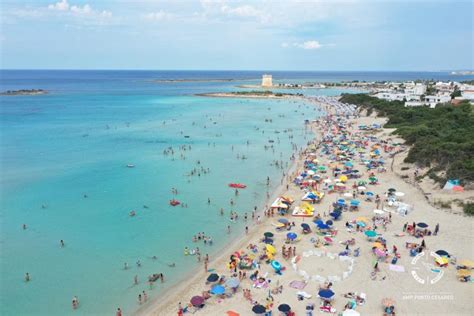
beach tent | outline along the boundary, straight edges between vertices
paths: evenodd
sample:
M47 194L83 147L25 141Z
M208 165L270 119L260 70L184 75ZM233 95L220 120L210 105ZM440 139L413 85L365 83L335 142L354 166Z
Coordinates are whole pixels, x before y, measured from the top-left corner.
M460 185L460 181L457 179L452 179L448 180L443 188L445 190L462 191L464 190L462 186Z

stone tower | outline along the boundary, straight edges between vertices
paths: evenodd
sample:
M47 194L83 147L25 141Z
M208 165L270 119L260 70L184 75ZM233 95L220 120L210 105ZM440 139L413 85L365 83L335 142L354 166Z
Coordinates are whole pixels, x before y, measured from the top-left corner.
M264 74L262 77L262 87L271 87L273 86L272 81L272 75Z

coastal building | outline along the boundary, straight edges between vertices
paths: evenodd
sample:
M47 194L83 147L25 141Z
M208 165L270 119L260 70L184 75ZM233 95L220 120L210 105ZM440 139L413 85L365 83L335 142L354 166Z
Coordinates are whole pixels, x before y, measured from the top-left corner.
M437 104L442 103L447 103L451 101L451 97L450 94L438 94L436 95L431 95L425 96L424 104L425 102L425 104L430 106L430 108L435 108Z
M262 77L262 87L271 87L273 86L272 79L272 75L264 74Z

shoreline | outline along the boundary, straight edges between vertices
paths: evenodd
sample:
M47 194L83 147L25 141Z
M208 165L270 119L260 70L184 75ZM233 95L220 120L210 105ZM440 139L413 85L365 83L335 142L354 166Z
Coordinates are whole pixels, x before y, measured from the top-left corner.
M178 307L178 302L182 302L183 306L187 304L192 295L199 295L204 287L204 277L209 272L204 272L201 265L194 271L202 270L192 278L181 282L170 288L164 296L149 303L149 305L141 307L136 313L138 315L172 315L176 314ZM242 238L237 238L224 247L229 249L210 261L209 267L223 267L227 263L227 259L235 250L244 249L251 242L256 240L265 231L272 229L271 222L276 219L272 217L262 217L262 222L252 227L250 233ZM387 174L382 176L396 183L397 188L402 187L403 191L412 195L415 199L412 201L413 205L417 204L418 214L415 215L419 221L421 213L426 213L422 216L428 217L428 211L423 210L425 204L429 204L427 200L416 198L418 196L425 196L425 192L415 187L411 183L407 183L400 175L393 171L387 170ZM284 190L286 183L292 180L291 174L295 173L303 162L305 156L299 151L297 157L286 173L285 182L275 189L271 198L272 199L282 194L295 197L290 186L290 190ZM209 302L202 312L196 312L201 315L221 315L223 311L223 306L218 306L213 302ZM356 125L362 122L383 122L387 118L375 117L358 117L351 121ZM330 113L334 112L330 104L326 104L321 102L308 99L309 103L322 109ZM359 291L361 285L371 286L369 277L364 275L359 277L360 280L355 283ZM326 211L325 207L329 205L328 201L330 197L326 197L321 204L315 206L318 212ZM396 137L390 137L389 129L382 129L374 134L375 135L399 139ZM441 219L434 219L441 221L444 226L448 226L442 220L443 217L452 218L452 214L430 214ZM372 302L371 302L370 311L365 310L363 314L379 315ZM232 310L232 306L236 308L236 299L232 299L231 302L223 304L227 310ZM310 142L316 144L319 130L311 126L312 132L316 135ZM431 314L421 310L416 307L412 312L418 315ZM397 286L393 286L393 288L387 288L388 292L398 291ZM363 258L364 263L370 266L370 258ZM249 303L242 298L239 298L240 305ZM354 276L346 287L350 288L351 283L354 287ZM411 286L405 290L417 290L416 286ZM472 257L471 251L466 251L466 257ZM406 219L400 218L393 219L398 223ZM464 312L460 312L455 315L468 315ZM390 163L396 159L396 155L390 159ZM468 238L473 239L465 234L463 238ZM308 146L304 146L301 150L306 150ZM296 218L290 216L296 222ZM468 219L471 223L472 227L472 219ZM452 241L450 247L454 247ZM451 280L451 282L457 282L457 280ZM406 185L402 186L401 181ZM258 210L260 215L262 210ZM218 314L215 309L219 310ZM437 310L435 306L433 310ZM281 261L283 263L289 263Z
M284 94L280 96L281 95L270 94L266 95L254 94L241 94L231 93L217 92L215 93L206 93L194 94L197 96L205 97L226 98L241 98L262 99L278 99L299 98L304 98L304 97L294 94Z

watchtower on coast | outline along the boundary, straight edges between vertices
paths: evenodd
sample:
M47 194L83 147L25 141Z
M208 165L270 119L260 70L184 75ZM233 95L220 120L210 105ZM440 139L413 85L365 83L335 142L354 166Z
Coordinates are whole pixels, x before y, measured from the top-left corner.
M272 75L264 74L262 77L262 87L271 87L273 86L272 81Z

